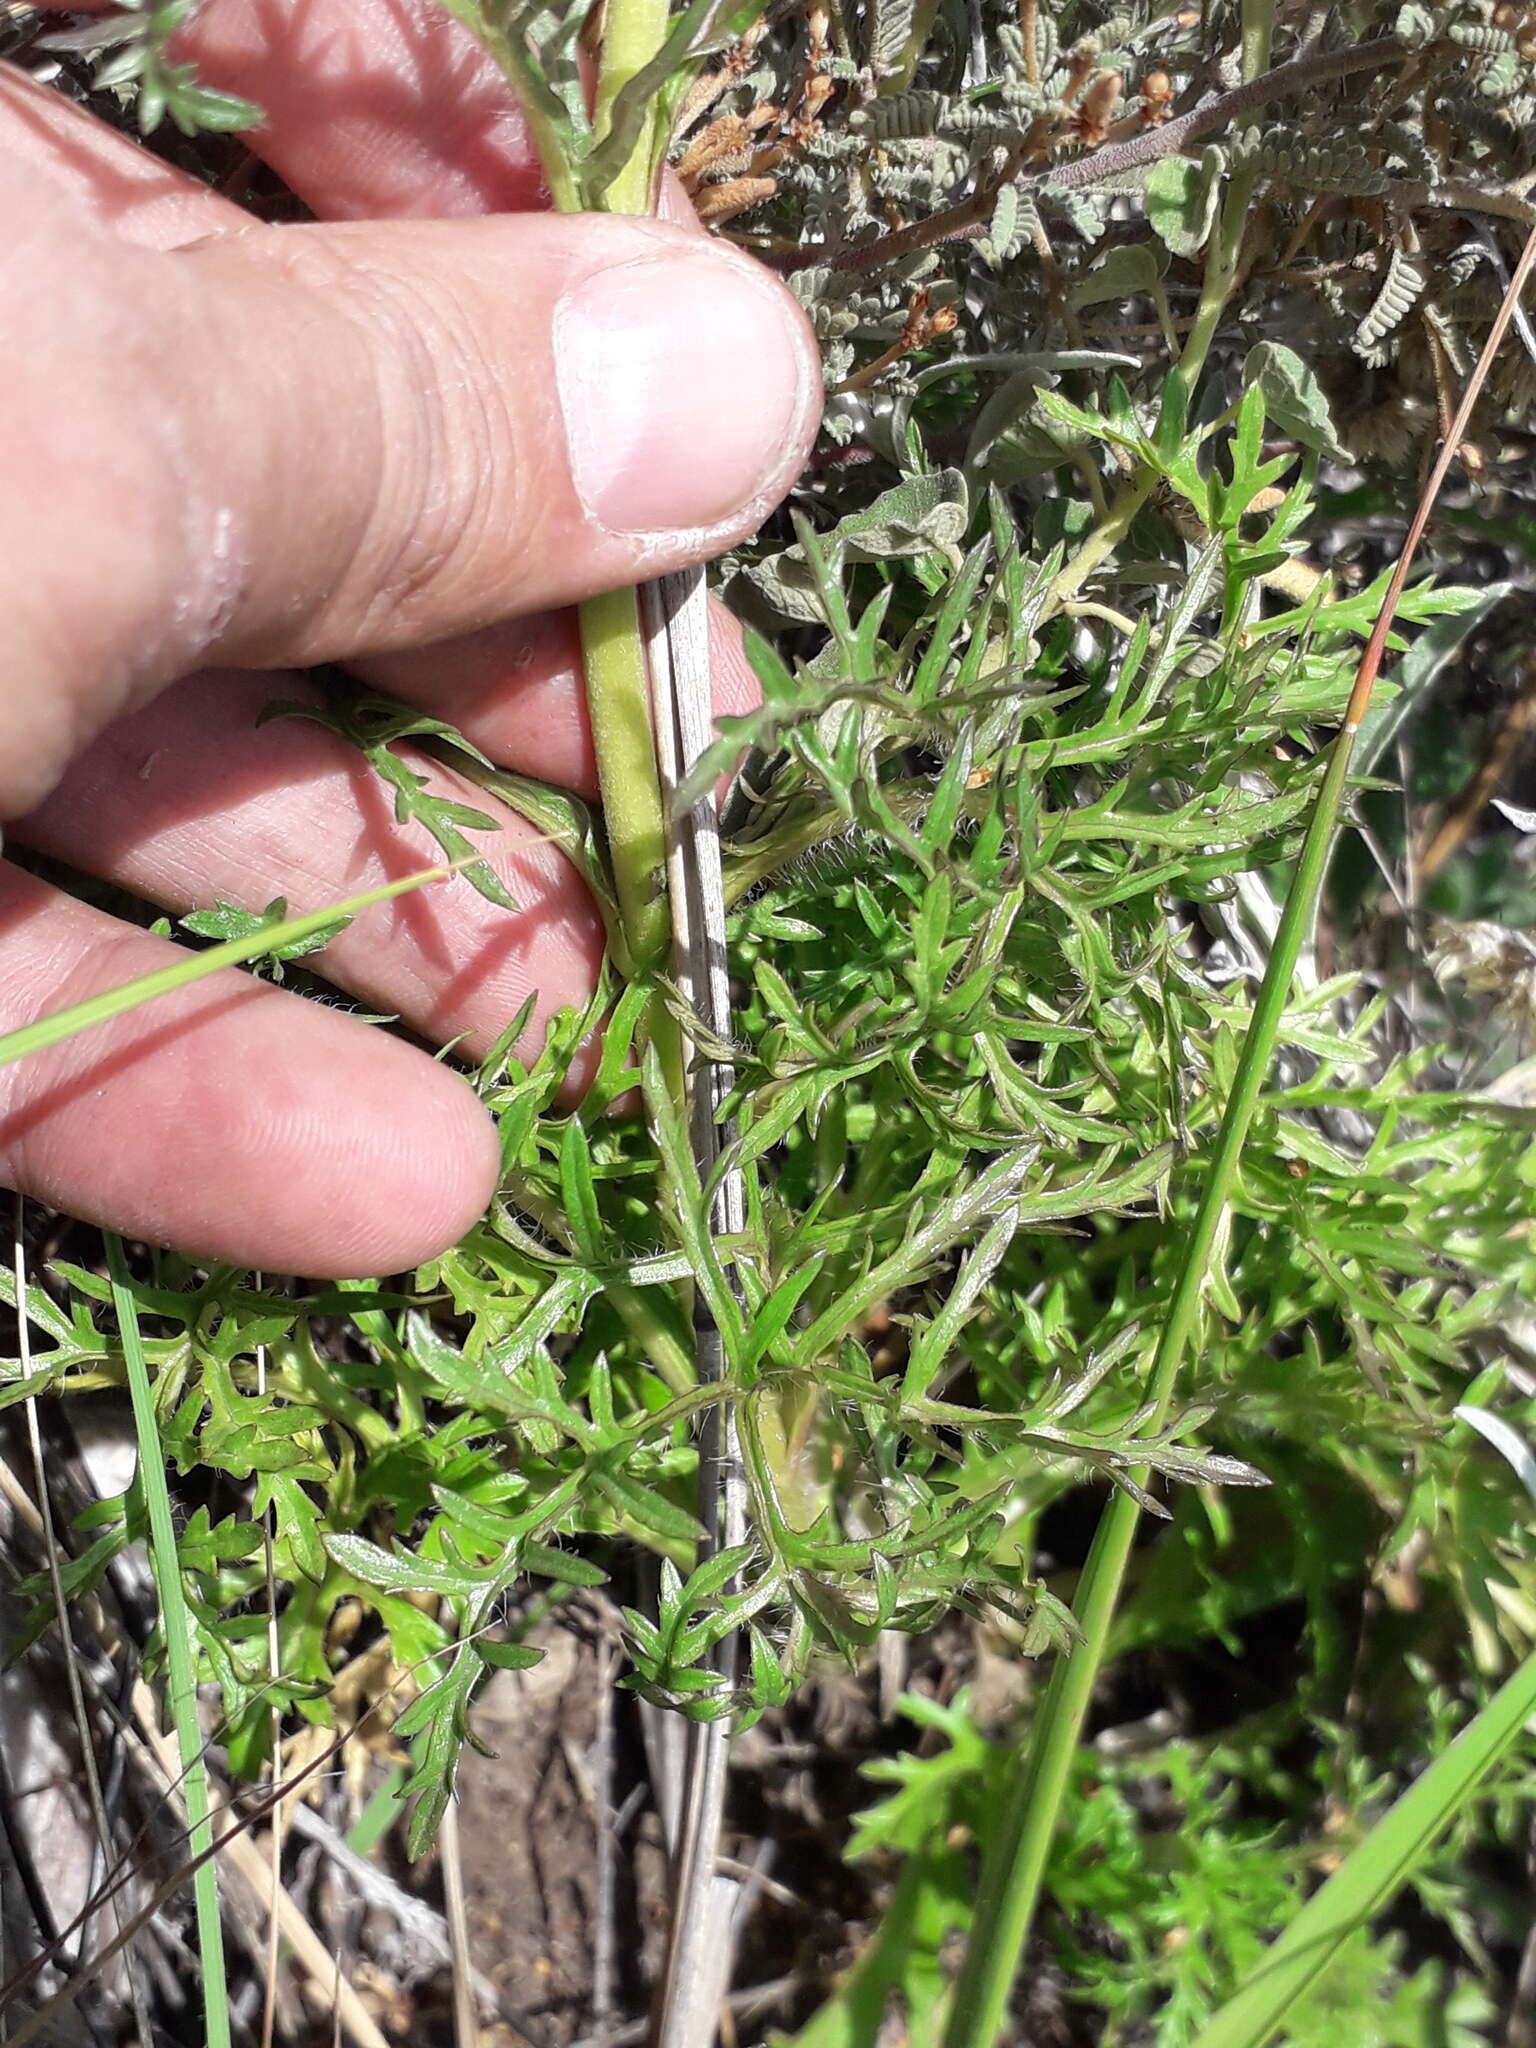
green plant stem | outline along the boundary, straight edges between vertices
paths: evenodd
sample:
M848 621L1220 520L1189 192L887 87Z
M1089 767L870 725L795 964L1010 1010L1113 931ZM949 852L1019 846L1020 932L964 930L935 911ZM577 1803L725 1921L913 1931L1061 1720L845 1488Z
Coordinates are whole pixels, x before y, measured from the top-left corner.
M579 626L601 801L631 974L654 972L664 964L670 929L664 886L666 840L665 815L651 732L647 654L636 590L628 589L598 595L579 606ZM517 39L488 24L482 10L461 0L444 0L451 12L468 24L496 60L514 88L536 148L556 212L577 212L591 205L610 213L647 214L653 210L656 160L654 120L646 122L627 161L601 195L590 198L530 78ZM617 96L659 49L667 28L670 0L608 0L593 110L594 136L606 133Z
M648 660L637 591L631 588L590 598L579 609L579 624L602 805L632 973L654 972L665 963L671 922L665 892L666 822L652 730ZM618 94L655 54L666 33L669 0L608 0L594 112L595 133L602 137ZM598 202L606 212L649 214L654 202L654 135L648 122L628 160ZM651 1035L669 1036L660 1005L652 1006ZM681 1080L681 1049L663 1048L675 1081Z
M167 1669L167 1700L181 1763L191 1857L199 1860L193 1878L207 2048L230 2048L230 2023L208 1786L198 1714L191 1621L184 1594L157 1414L121 1239L109 1232L105 1238L110 1279L135 1422L139 1476L149 1524L151 1565L159 1603Z
M582 200L574 173L561 146L560 135L545 108L543 97L532 79L516 37L497 26L473 0L441 0L446 10L466 26L493 58L513 85L521 112L534 146L555 210L565 212L580 210Z
M1050 611L1058 611L1073 598L1103 561L1111 555L1123 539L1155 488L1158 476L1149 466L1121 486L1103 519L1097 523L1082 546L1057 576L1051 592Z
M579 609L579 623L601 801L631 973L653 972L665 961L670 925L665 889L666 823L650 721L648 664L636 590L630 588L588 599Z
M187 986L229 966L240 964L309 937L375 904L407 894L427 884L447 878L466 862L425 870L314 912L290 918L182 958L170 965L103 991L0 1036L0 1067L10 1063Z
M601 56L594 111L595 132L599 140L606 131L616 96L659 51L668 26L669 0L608 0L604 18ZM601 203L606 211L633 214L651 213L654 203L654 112L647 121L626 164L609 187Z

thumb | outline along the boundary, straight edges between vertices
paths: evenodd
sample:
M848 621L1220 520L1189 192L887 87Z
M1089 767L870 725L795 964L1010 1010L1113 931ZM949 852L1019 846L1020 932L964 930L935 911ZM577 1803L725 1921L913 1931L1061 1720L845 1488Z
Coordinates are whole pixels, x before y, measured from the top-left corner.
M46 794L73 752L113 717L203 661L304 665L419 645L696 562L748 533L793 481L814 431L820 389L813 341L789 294L749 259L668 225L613 217L525 216L253 229L166 253L128 246L13 188L0 201L0 230L12 251L4 315L13 489L0 506L0 573L11 658L5 665L0 814L14 815Z

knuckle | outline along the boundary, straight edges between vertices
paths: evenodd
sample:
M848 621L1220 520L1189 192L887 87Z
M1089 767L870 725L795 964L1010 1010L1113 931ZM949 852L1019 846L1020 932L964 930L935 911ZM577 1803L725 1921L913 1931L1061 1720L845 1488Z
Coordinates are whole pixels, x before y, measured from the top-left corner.
M356 336L362 362L360 422L351 423L367 440L368 502L360 507L345 578L350 638L359 652L418 639L417 623L441 613L445 586L471 582L492 547L504 559L506 531L515 531L521 476L506 411L505 378L484 358L476 312L408 224L397 224L392 246L405 260L382 263L372 234L330 230L323 248L304 251L298 259L309 273L322 270L333 310Z

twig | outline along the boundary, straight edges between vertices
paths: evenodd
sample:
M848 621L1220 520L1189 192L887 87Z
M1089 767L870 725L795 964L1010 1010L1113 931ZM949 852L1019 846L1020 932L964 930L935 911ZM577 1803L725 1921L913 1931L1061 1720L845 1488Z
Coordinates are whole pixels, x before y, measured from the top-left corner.
M455 2048L475 2048L480 2032L472 1980L472 1966L468 1929L467 1907L459 1832L457 1795L451 1797L443 1815L440 1836L446 1917L451 1951L452 2006Z
M614 1916L616 1826L611 1799L613 1764L613 1687L618 1659L611 1645L604 1645L598 1676L597 1710L598 1720L591 1755L591 1775L594 1782L596 1814L595 1864L592 1955L593 1959L592 2010L594 2035L600 2042L608 2034L612 2021L616 1955Z
M786 2002L806 1986L802 1975L789 1974L730 1994L725 2003L728 2010L738 2018L752 2018ZM626 2023L604 2036L594 2034L579 2038L570 2048L634 2048L645 2040L651 2029L651 2021L642 2019Z
M198 1849L152 1893L148 1901L92 1961L87 1972L79 1974L26 2018L12 2039L11 2048L20 2048L46 2034L58 2016L75 2002L88 1979L116 1957L196 1872L221 1857L241 1878L259 1902L266 1888L267 1863L250 1834L251 1822L242 1818ZM275 1901L283 1939L288 1941L299 1964L324 1998L331 2001L357 2048L389 2048L387 2040L301 1910L284 1889ZM143 1680L135 1681L133 1703L146 1751L167 1799L180 1814L185 1776L175 1739L160 1730L158 1705ZM266 1813L324 1767L348 1739L344 1735L296 1774L293 1780L258 1810ZM1 2011L57 1948L57 1941L0 1985ZM124 1880L120 1875L105 1888L113 1896ZM74 1933L81 1917L65 1933Z
M294 1833L313 1843L346 1877L366 1905L392 1916L407 1941L416 1943L435 1963L450 1964L452 1952L448 1926L443 1916L423 1900L404 1890L388 1871L356 1852L329 1822L310 1805L301 1802L294 1804L289 1825ZM490 1980L478 1971L471 1973L476 1996L493 2007L497 1992Z
M18 1877L21 1890L41 1940L49 1948L60 1942L60 1935L49 1898L39 1876L31 1849L17 1815L17 1793L11 1781L4 1745L0 1745L0 1833ZM0 1997L0 2015L4 2014L6 2001Z
M110 1828L59 1559L60 1552L47 1479L36 1399L30 1395L23 1406L37 1502L39 1530L63 1652L64 1667L95 1839L104 1870L110 1867L113 1851ZM13 1272L15 1284L19 1370L23 1381L32 1377L32 1352L27 1298L24 1199L18 1191L13 1198ZM131 1953L124 1953L124 1966L136 2038L146 2048L152 2039L147 2005ZM89 1947L90 1919L79 1928L78 1954L83 1959ZM121 1906L113 1901L114 1918L121 1929ZM94 1890L94 1869L88 1875L87 1896Z
M674 1870L673 1922L657 2036L659 2048L708 2048L728 1981L735 1881L719 1876L715 1861L725 1799L730 1723L724 1719L690 1724L680 1839ZM646 586L653 720L664 795L669 801L712 740L707 601L703 572L696 569ZM731 1041L731 1009L718 814L710 794L670 822L668 863L676 975L683 998L718 1044ZM719 1402L705 1411L699 1442L699 1511L706 1534L700 1559L741 1543L745 1532L744 1492L731 1405ZM708 1186L721 1149L718 1113L732 1084L732 1071L724 1062L695 1059L687 1086L691 1142L701 1184ZM745 1187L739 1172L730 1172L714 1193L710 1222L716 1236L738 1237L745 1226ZM699 1380L719 1380L725 1371L721 1337L700 1291L696 1291L694 1313ZM723 1688L734 1683L738 1644L728 1635L714 1653Z
M267 1863L242 1820L189 1860L189 1866L172 1874L88 1967L28 2019L12 2039L11 2048L20 2048L72 2003L90 1977L124 1950L200 1865L220 1856L260 1900L266 1888ZM279 1891L274 1902L280 1932L320 1995L334 2001L357 2048L389 2048L350 1982L336 1988L334 1965L318 1935L285 1889ZM175 1740L161 1730L159 1703L141 1677L132 1681L130 1703L139 1734L125 1730L164 1798L184 1825L183 1772ZM58 1959L68 1938L76 1934L86 1918L115 1897L126 1881L121 1869L62 1934L46 1935L44 1952L0 1981L0 2014L48 1960ZM85 1619L107 1653L129 1657L131 1648L92 1591L80 1603ZM345 1734L283 1785L276 1786L255 1817L268 1814L337 1756L348 1738ZM39 1541L43 1525L37 1506L0 1462L0 1490ZM319 1818L297 1806L299 1828Z

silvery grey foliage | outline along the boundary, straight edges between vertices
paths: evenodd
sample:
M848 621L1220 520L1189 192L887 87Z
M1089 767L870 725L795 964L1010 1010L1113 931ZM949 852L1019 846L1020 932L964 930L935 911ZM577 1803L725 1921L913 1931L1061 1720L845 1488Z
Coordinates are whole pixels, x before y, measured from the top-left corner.
M847 43L817 49L796 17L770 32L753 75L719 102L718 112L777 106L787 117L764 161L764 191L731 227L746 241L798 245L785 267L827 350L827 382L834 389L894 347L918 288L960 313L943 338L881 368L880 387L899 397L925 365L987 348L1155 342L1160 324L1192 314L1214 204L1236 176L1251 184L1255 242L1240 264L1239 289L1249 334L1286 339L1299 296L1311 299L1312 362L1328 391L1357 407L1362 373L1387 377L1371 408L1400 392L1404 420L1443 408L1446 367L1471 358L1501 289L1475 233L1502 240L1506 262L1530 205L1521 195L1536 164L1536 40L1515 9L1483 0L1339 7L1277 32L1271 63L1317 71L1222 119L1220 97L1238 83L1228 29L1139 4L1092 28L1083 14L1048 4L1024 15L1003 0L983 0L968 36L942 15L925 41L905 0L869 0L847 17ZM1206 210L1165 247L1147 198L1180 163L1211 162ZM1327 68L1362 43L1382 48L1380 64L1351 71ZM800 96L805 77L820 73L831 87L809 117ZM1506 370L1494 385L1500 401L1519 400L1519 380ZM1187 142L1178 124L1196 113L1205 125ZM971 288L980 264L993 280L984 294Z

